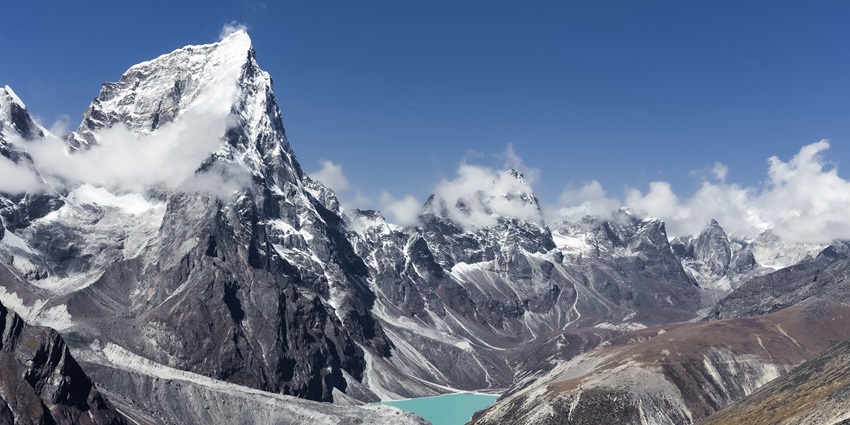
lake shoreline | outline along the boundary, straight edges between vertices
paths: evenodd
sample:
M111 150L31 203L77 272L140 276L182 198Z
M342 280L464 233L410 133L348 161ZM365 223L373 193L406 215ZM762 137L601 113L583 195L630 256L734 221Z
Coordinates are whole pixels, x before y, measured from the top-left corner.
M493 394L476 391L459 391L455 392L428 397L412 398L371 403L371 405L386 405L417 414L435 425L464 425L473 417L475 413L488 407L496 402L500 394Z

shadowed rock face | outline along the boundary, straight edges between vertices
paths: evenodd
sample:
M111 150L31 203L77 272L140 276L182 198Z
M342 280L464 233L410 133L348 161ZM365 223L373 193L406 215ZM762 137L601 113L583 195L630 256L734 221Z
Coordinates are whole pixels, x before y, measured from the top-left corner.
M29 326L15 313L0 304L0 391L0 423L41 424L77 424L118 425L127 422L98 391L71 355L61 336L56 331L46 328Z
M439 386L469 389L500 388L510 385L516 374L542 370L554 358L569 358L624 330L620 328L695 318L698 290L671 253L663 223L627 216L585 223L583 230L596 243L595 252L582 258L564 258L542 218L537 200L517 171L508 171L515 184L509 192L489 195L539 213L527 221L493 214L487 227L465 229L435 206L424 210L418 227L357 231L343 215L333 192L304 174L288 143L268 75L259 68L247 34L240 33L206 46L190 46L130 68L117 82L104 84L76 131L64 138L71 151L79 153L96 147L103 130L122 126L132 133L154 137L201 105L223 111L221 145L196 166L199 174L230 164L247 172L247 183L231 197L215 197L204 192L150 188L142 195L152 204L144 213L130 214L112 206L80 201L71 194L40 200L28 195L8 200L0 215L25 245L0 254L31 284L28 295L18 286L12 291L28 301L47 299L48 307L64 304L74 321L68 324L74 346L87 351L94 341L114 343L162 364L250 387L324 401L345 390L365 401L378 398L370 388L378 381L394 388L382 394L412 396L444 391ZM233 97L218 96L233 84ZM59 208L47 221L38 218ZM463 202L490 202L484 197ZM584 330L602 324L607 328Z
M143 216L124 214L112 207L89 204L69 205L54 219L27 226L17 233L37 254L29 254L26 277L37 280L47 276L84 278L78 290L59 287L49 301L66 304L75 321L74 341L83 351L94 339L118 344L163 364L259 389L316 400L331 401L335 390L346 391L350 381L362 380L366 365L364 349L377 356L389 356L390 343L369 311L375 296L365 283L368 271L345 237L340 216L313 195L324 188L305 177L288 144L269 78L258 66L247 34L241 33L215 44L188 47L131 68L115 83L107 83L89 108L80 127L65 139L73 150L86 150L97 144L98 131L121 125L138 134L151 134L173 124L177 116L214 103L226 117L220 148L196 166L199 174L230 163L247 174L245 185L232 196L215 196L204 190L151 190L147 198L158 205ZM10 212L3 219L22 223L34 214L18 219ZM232 87L233 96L219 100L219 92ZM332 193L321 198L332 208ZM28 253L16 251L17 261ZM38 202L25 202L31 210ZM376 398L367 392L363 398Z
M590 219L552 229L539 223L495 216L495 226L465 228L437 205L434 197L426 203L418 225L402 229L392 227L375 211L355 211L348 218L355 250L371 269L371 279L379 295L376 311L398 346L403 342L413 350L399 350L396 362L406 361L414 349L418 359L403 365L434 382L462 389L498 388L510 385L516 376L546 370L555 359L568 359L629 328L694 318L699 304L699 290L671 251L662 221L642 220L624 212L610 220ZM556 232L559 239L577 240L583 251L566 257L552 238ZM421 367L424 359L441 374ZM532 194L520 199L535 202Z
M701 285L710 287L712 282L724 277L731 279L733 283L743 278L751 277L753 270L758 266L751 247L747 242L730 238L716 220L711 220L699 235L678 237L671 242L671 247L676 255L691 271Z

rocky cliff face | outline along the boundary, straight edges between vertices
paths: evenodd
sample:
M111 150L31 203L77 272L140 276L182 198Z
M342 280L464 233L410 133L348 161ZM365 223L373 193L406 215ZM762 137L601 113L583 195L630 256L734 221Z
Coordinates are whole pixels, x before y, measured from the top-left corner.
M700 234L675 238L671 243L671 247L687 272L697 282L701 294L700 313L704 314L714 306L717 301L746 281L753 277L771 272L771 268L762 266L757 262L753 253L753 243L738 239L730 238L716 220L711 220Z
M348 217L355 249L370 269L370 280L377 295L375 310L399 352L392 360L397 368L440 384L465 389L496 388L511 384L515 376L547 369L553 360L569 358L595 346L613 334L653 324L694 318L699 305L699 290L670 249L662 222L642 220L623 212L610 220L588 219L580 223L565 223L550 230L543 220L490 215L494 224L483 226L470 225L466 216L482 213L493 214L487 199L508 199L539 210L530 188L521 186L502 198L489 198L483 192L473 197L474 201L459 200L455 210L442 199L433 197L424 205L419 225L401 229L388 224L374 211L356 211ZM387 394L399 390L382 388ZM519 179L517 172L509 175Z
M845 279L850 263L847 258L850 251L846 242L835 242L822 251L814 258L809 258L797 264L751 280L741 286L719 302L708 316L713 319L754 316L784 309L810 299L827 299L842 300L847 299L849 288Z
M98 129L124 125L137 134L164 131L191 113L226 113L227 126L223 130L223 143L203 161L189 183L203 175L243 184L229 195L179 188L162 199L164 212L141 255L106 267L102 275L83 290L68 296L70 315L101 325L115 313L140 330L136 335L110 334L108 338L162 363L260 389L318 400L332 401L334 388L345 391L348 379L361 380L365 367L363 348L371 350L378 356L387 356L388 341L367 308L373 296L362 281L366 271L360 259L351 259L350 248L339 229L340 218L313 197L287 143L268 75L258 68L247 34L237 33L217 44L185 48L130 69L118 83L105 84L79 129L67 139L79 150L98 143ZM240 173L247 175L247 181L237 181Z
M630 321L645 325L671 322L693 318L699 305L699 289L694 281L685 271L671 249L663 221L641 219L625 211L619 211L609 220L588 218L576 223L564 223L556 227L557 240L564 251L570 253L564 263L569 270L587 283L608 302L604 309L616 313L611 323Z
M0 422L11 424L126 424L125 419L97 389L72 356L61 336L55 330L27 325L15 312L0 304L0 389Z

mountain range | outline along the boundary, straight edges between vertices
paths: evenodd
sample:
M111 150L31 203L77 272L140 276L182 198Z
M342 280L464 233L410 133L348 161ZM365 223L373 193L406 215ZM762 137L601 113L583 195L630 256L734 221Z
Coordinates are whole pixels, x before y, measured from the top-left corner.
M473 423L693 423L759 392L760 388L849 337L842 315L849 313L847 273L850 245L840 241L822 245L792 243L767 232L749 241L732 237L713 219L700 234L670 239L663 222L625 209L573 222L547 222L529 183L519 170L509 170L488 188L451 198L435 194L424 202L416 224L402 228L386 221L380 212L342 208L333 191L303 171L286 136L269 74L260 68L249 35L240 30L213 44L185 47L130 68L117 82L105 83L73 132L56 136L35 122L21 99L8 86L0 90L0 162L17 177L0 185L0 322L5 324L0 353L8 357L0 382L0 414L7 423L350 423L423 423L417 416L369 402L443 394L460 390L502 393L496 404L474 416Z

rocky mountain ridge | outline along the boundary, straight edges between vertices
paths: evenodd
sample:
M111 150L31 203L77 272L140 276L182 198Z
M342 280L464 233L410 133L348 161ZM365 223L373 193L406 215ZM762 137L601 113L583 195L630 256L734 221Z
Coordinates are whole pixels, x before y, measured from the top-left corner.
M850 372L850 340L837 345L818 356L802 364L789 373L769 383L737 403L699 422L706 425L717 424L843 424L850 420L848 393Z
M3 371L0 375L0 422L10 424L78 424L119 425L129 423L98 390L70 353L62 337L54 330L28 325L15 313L0 303L0 362Z
M525 391L552 377L564 365L613 358L660 329L674 334L673 324L698 320L711 310L714 319L770 312L818 298L791 299L780 290L798 291L799 275L772 268L786 260L816 268L843 255L840 245L816 258L777 256L770 234L752 242L731 239L714 220L698 235L670 240L663 222L619 211L608 217L588 217L576 222L546 223L533 190L519 171L510 170L490 187L450 198L437 194L425 202L416 225L403 228L387 223L377 211L343 211L332 190L304 174L288 141L269 75L260 68L248 34L239 31L217 43L186 47L130 68L116 83L105 83L77 129L61 139L69 169L75 170L94 153L155 146L152 168L174 154L189 167L173 167L159 179L129 174L61 174L29 153L28 144L57 139L35 123L9 87L0 98L0 155L40 177L40 189L0 194L0 263L9 273L0 283L0 297L30 320L59 329L97 382L139 420L173 422L186 415L205 422L204 401L179 398L168 381L196 397L225 397L222 385L239 390L221 406L288 404L287 395L342 404L441 394L453 389ZM749 345L722 352L760 371L737 386L728 382L706 395L691 388L694 397L716 403L679 399L680 420L718 409L815 353L789 354L786 360L764 362ZM661 386L678 373L707 373L709 367L660 373L646 355L642 363L629 363L629 373L650 373ZM294 415L318 409L325 417L382 418L367 411L325 409L306 404L290 412ZM749 288L781 278L773 304L755 305ZM606 382L626 366L588 371L594 382ZM506 396L488 415L516 405ZM670 406L640 395L657 410ZM614 393L596 393L600 407ZM775 329L765 344L782 342ZM258 419L242 408L241 421ZM798 323L802 318L782 316L781 322ZM684 358L701 362L703 351ZM774 329L766 318L758 329Z

